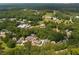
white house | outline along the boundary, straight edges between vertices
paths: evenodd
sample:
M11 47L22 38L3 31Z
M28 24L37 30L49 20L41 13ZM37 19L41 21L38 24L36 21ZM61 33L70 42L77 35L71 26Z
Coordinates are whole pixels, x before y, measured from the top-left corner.
M32 26L28 24L21 24L16 27L21 28L30 28Z
M9 20L13 21L17 19L15 18L10 18Z
M57 18L55 17L53 17L53 20L57 20Z
M23 40L24 42L24 37L21 37L17 42L17 44L22 44Z
M2 18L3 21L7 20L5 19L7 18Z
M46 28L45 24L40 24L40 26L38 27L42 28Z
M68 39L71 35L72 33L72 31L69 31L68 29L66 30L65 31Z
M6 33L4 32L0 32L0 37L5 38L6 37Z
M79 18L79 16L75 16L75 18Z
M51 19L53 17L46 15L41 18L47 19Z
M26 37L25 40L32 41L37 40L37 36L36 38L35 34L31 34L31 35Z

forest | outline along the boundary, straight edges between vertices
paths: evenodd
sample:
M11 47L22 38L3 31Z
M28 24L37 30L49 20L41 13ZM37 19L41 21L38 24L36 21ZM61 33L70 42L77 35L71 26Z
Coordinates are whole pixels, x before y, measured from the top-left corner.
M45 9L41 10L28 8L11 8L13 9L1 10L0 11L0 55L78 55L79 53L79 13L78 9L73 9L75 8L67 9L69 8L65 9L64 8L62 9Z

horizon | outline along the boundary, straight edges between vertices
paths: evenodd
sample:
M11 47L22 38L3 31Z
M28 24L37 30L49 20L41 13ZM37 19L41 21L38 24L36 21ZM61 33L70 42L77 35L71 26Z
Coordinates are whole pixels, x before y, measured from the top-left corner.
M70 8L75 7L73 8L78 7L79 9L79 3L0 3L0 8L4 7L2 8L6 7L4 8L11 7L25 7L23 8L27 7L25 8L29 7L33 7L37 8L46 7L47 9L47 7L51 8L52 7L56 7L60 8L61 7L66 8L64 7L68 8L66 7Z

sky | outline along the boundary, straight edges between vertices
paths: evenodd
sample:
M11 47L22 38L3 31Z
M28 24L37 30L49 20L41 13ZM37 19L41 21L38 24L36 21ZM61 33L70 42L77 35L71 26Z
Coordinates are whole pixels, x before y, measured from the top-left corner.
M0 3L79 3L79 0L0 0Z

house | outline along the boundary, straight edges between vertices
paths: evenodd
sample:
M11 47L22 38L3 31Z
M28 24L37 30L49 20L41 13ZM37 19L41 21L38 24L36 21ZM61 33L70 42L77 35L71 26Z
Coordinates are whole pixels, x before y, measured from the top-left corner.
M17 44L22 44L23 40L24 42L24 37L21 37L17 42Z
M30 28L32 26L28 24L21 24L16 27L21 28Z
M40 24L39 27L42 28L46 28L45 24Z
M57 18L55 17L53 17L53 20L57 20Z
M6 30L8 29L2 29L0 32L0 37L6 38L4 37L6 37L6 33L12 34L11 33L13 32Z
M67 38L69 38L71 36L72 32L73 31L69 31L68 29L65 30Z
M56 44L56 42L55 41L51 41L52 44Z
M43 19L52 19L52 17L47 15L42 16Z
M75 16L75 18L79 18L79 16Z
M19 20L18 22L17 20L17 23L24 24L24 21Z
M55 28L53 28L53 31L59 32L61 31L57 28L59 27Z
M32 41L32 45L35 46L40 46L42 42L39 40L34 40L36 41Z
M53 17L53 22L57 23L58 24L62 23L63 22L62 18L61 20L55 17Z
M1 31L0 33L0 37L5 38L6 37L6 33Z
M23 24L28 20L24 19L19 19L17 22L18 23Z
M72 24L73 22L71 16L69 20L65 20L64 23L65 24Z
M26 37L25 40L32 41L38 40L36 39L39 38L34 35L36 34L31 34L31 35Z
M33 41L37 40L37 38L34 34L30 34L32 35L25 37L27 38L22 37L16 42L19 43L24 43L30 41L32 42Z
M41 45L45 44L51 41L47 39L41 39L40 41L42 42Z
M29 41L31 42L33 46L36 46L41 43L40 42L38 39L39 38L34 35L36 34L31 34L31 35L26 37L25 39L23 38L19 39L18 43L19 41L19 44L23 45L25 43Z
M11 18L8 20L12 21L16 20L16 18Z
M48 43L49 42L51 41L47 39L41 39L39 40L32 41L32 45L35 46L41 46Z
M27 38L21 37L17 42L17 44L24 45L24 43L29 42L30 41L33 47L34 46L41 46L51 41L47 39L38 39L38 37L34 34L30 34L32 35L25 37Z

